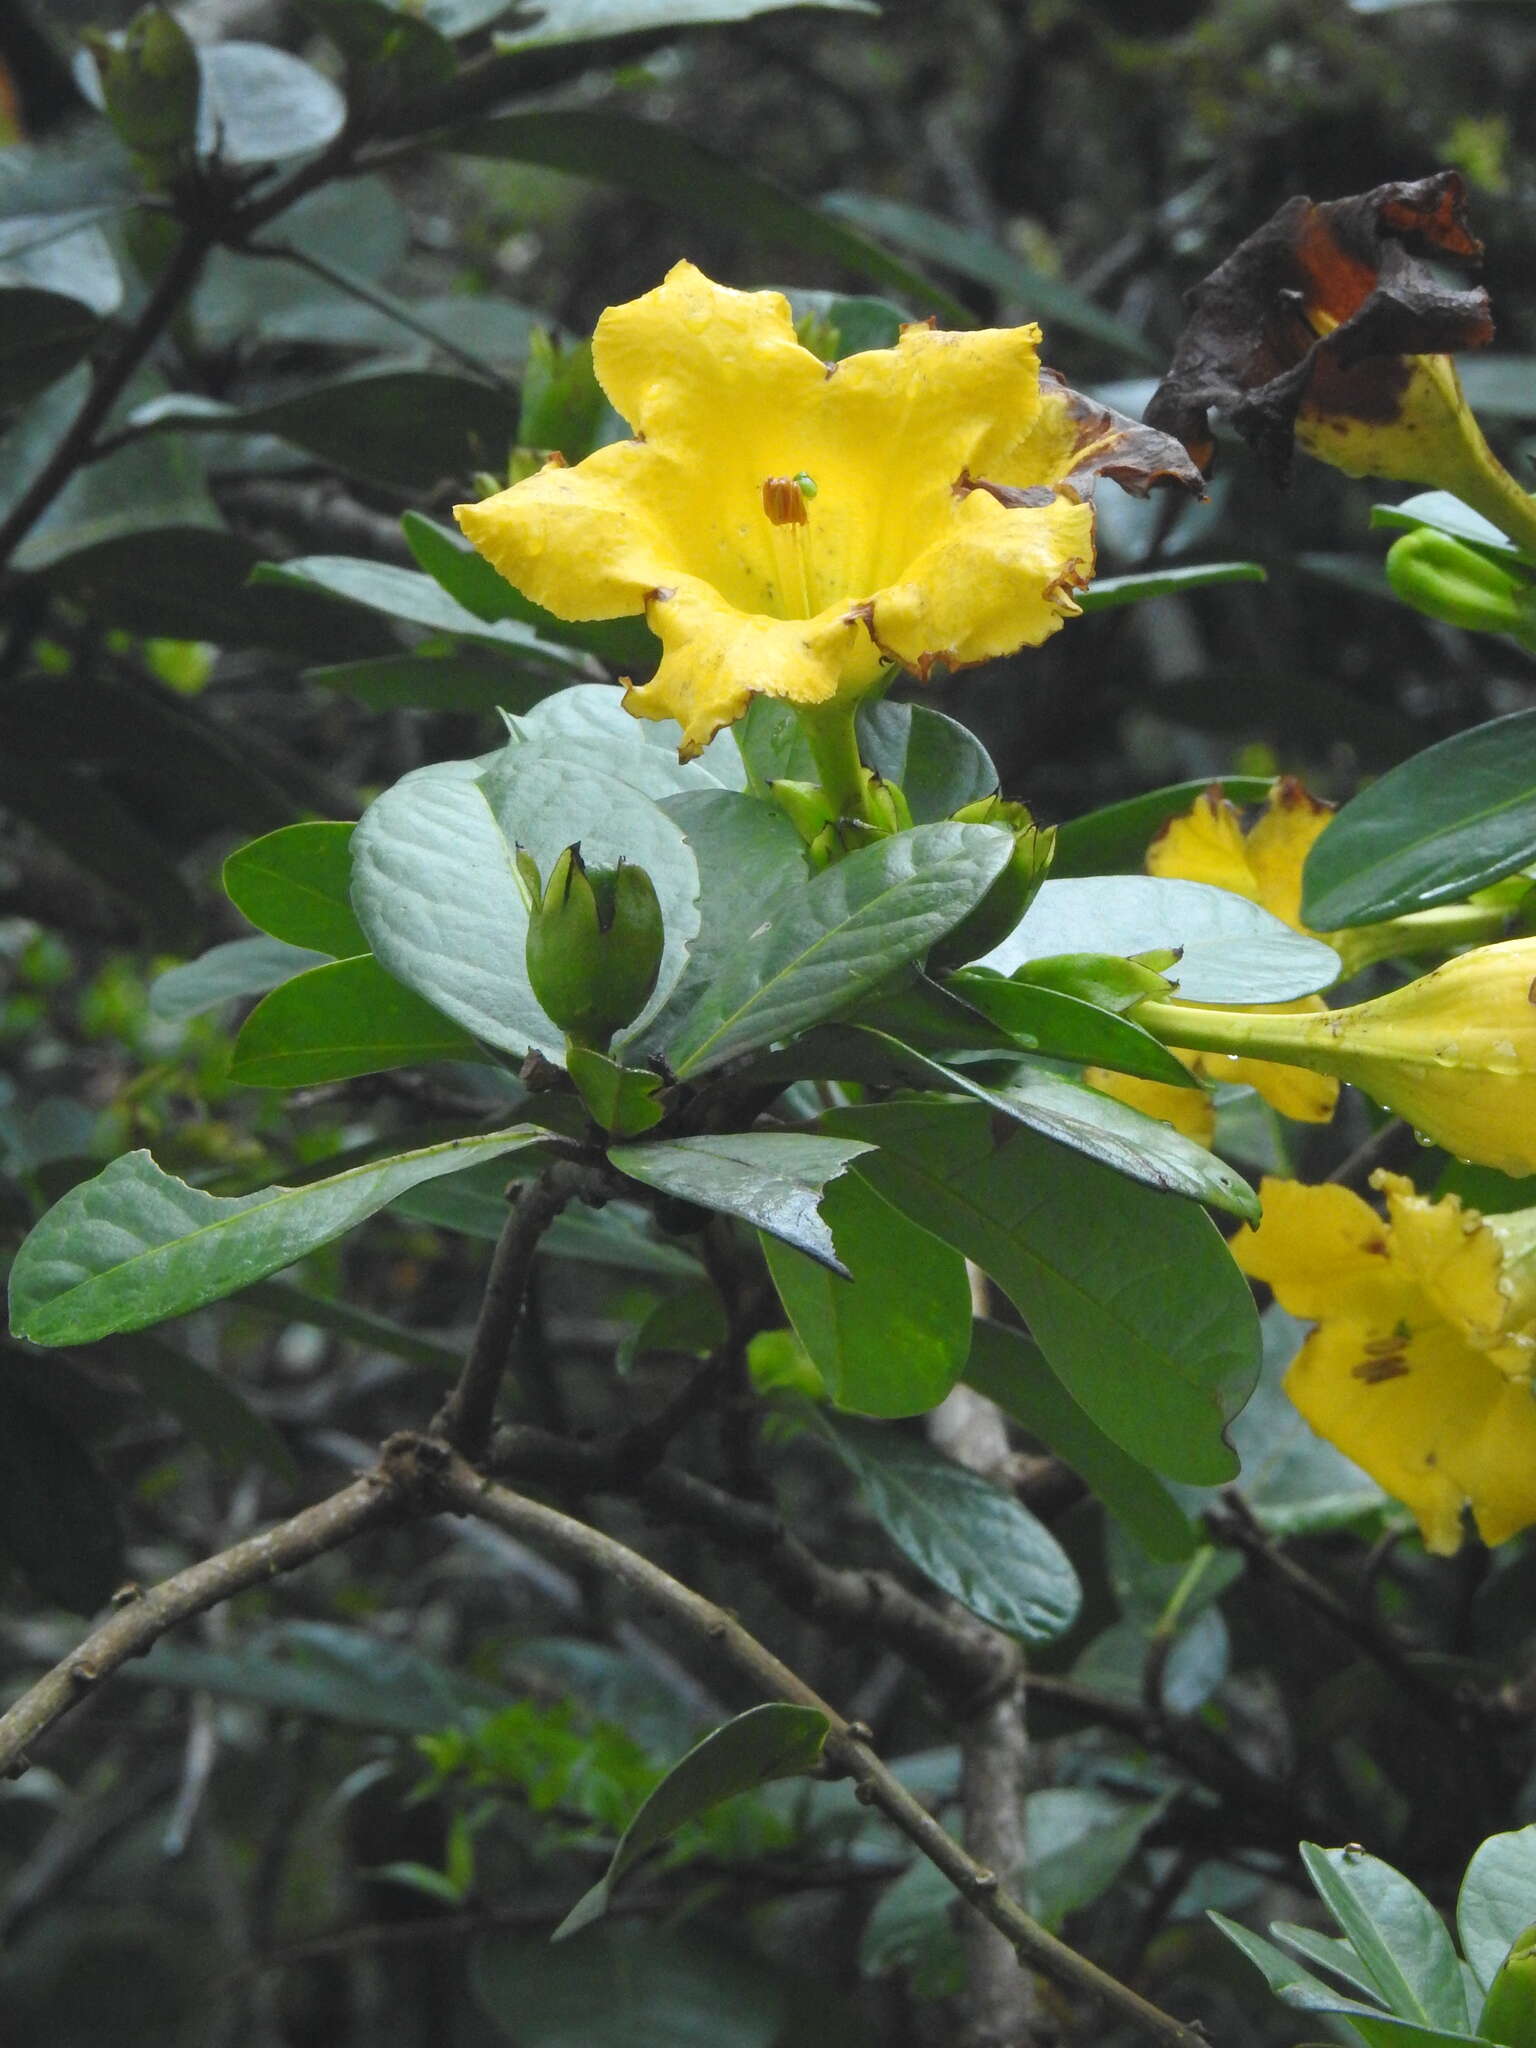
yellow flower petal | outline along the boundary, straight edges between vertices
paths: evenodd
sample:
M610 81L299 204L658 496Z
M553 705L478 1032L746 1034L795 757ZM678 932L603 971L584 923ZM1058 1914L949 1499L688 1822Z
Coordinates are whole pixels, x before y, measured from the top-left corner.
M1284 1309L1309 1321L1333 1317L1353 1318L1390 1330L1401 1318L1422 1318L1423 1302L1416 1285L1391 1259L1387 1225L1362 1198L1337 1184L1310 1186L1265 1176L1261 1184L1262 1220L1257 1227L1244 1225L1229 1243L1233 1258L1244 1272L1269 1284Z
M725 603L707 583L693 580L655 593L646 614L663 645L663 660L650 684L626 689L625 707L644 719L675 719L684 729L681 758L692 758L721 729L743 714L754 689L805 706L825 702L837 692L851 642L864 637L858 624L835 611L817 619L777 619L739 611Z
M1055 498L1042 507L1006 508L983 489L972 489L954 503L948 517L950 531L915 558L899 582L875 595L869 610L871 636L880 647L924 679L937 661L953 670L1041 642L1080 611L1069 592L1088 583L1094 562L1094 524L1091 506Z
M1499 1543L1536 1521L1536 1404L1527 1388L1512 1383L1454 1330L1439 1321L1409 1331L1392 1347L1367 1324L1342 1318L1327 1322L1310 1337L1287 1373L1285 1390L1309 1423L1413 1511L1428 1549L1446 1555L1460 1547L1462 1507L1470 1503L1485 1542Z
M1442 1317L1476 1349L1492 1355L1510 1377L1529 1379L1532 1359L1516 1348L1507 1363L1501 1353L1510 1333L1512 1294L1502 1286L1504 1247L1476 1210L1466 1209L1454 1195L1434 1200L1420 1195L1406 1178L1378 1171L1372 1182L1387 1198L1392 1258L1405 1274L1411 1276Z
M1145 864L1149 875L1197 881L1258 901L1258 884L1249 861L1239 814L1216 787L1202 794L1188 812L1167 821L1148 847Z
M1203 1089L1187 1088L1091 1066L1083 1071L1089 1085L1161 1122L1168 1123L1185 1136L1208 1148L1214 1142L1215 1110L1211 1096Z
M1246 856L1254 879L1257 901L1274 915L1301 931L1302 870L1310 849L1333 818L1333 806L1313 797L1295 777L1285 776L1272 786L1264 811L1246 837Z

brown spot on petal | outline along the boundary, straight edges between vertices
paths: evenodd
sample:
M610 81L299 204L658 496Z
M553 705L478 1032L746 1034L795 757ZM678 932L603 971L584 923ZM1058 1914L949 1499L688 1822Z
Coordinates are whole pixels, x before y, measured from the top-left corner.
M937 329L937 314L931 314L921 319L901 323L899 327L899 334Z
M1007 509L1037 509L1052 505L1057 492L1051 487L1038 485L1023 487L1003 485L984 478L972 477L968 469L963 469L951 487L954 496L963 498L977 489L990 496Z
M659 586L652 589L646 593L643 601L647 606L653 602L662 603L671 600L676 594L676 587Z
M1367 1359L1351 1368L1351 1376L1372 1385L1408 1375L1410 1368L1400 1352L1389 1356Z
M1383 185L1365 194L1321 204L1297 196L1243 243L1189 295L1191 314L1168 373L1147 409L1148 422L1176 436L1207 472L1215 452L1210 413L1224 414L1280 482L1289 478L1298 410L1378 423L1395 419L1409 372L1402 358L1484 346L1494 333L1487 296L1480 287L1445 283L1431 261L1472 266L1482 250L1464 220L1464 183L1454 170L1414 182Z
M1330 813L1337 809L1335 805L1312 794L1298 777L1284 774L1278 781L1272 794L1271 802L1277 808L1285 810L1301 810L1313 815Z

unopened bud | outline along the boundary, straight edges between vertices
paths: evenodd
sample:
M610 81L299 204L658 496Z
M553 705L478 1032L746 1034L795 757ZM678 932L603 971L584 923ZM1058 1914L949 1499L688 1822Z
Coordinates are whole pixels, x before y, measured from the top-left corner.
M1426 527L1408 532L1392 546L1385 563L1392 589L1404 602L1436 619L1470 630L1511 633L1524 638L1536 631L1536 592L1529 581L1477 549L1451 536Z
M1055 828L1039 829L1026 806L995 795L969 804L953 814L953 822L996 825L1012 832L1015 846L1009 863L973 910L931 950L928 960L929 972L944 972L985 956L1017 927L1046 877L1054 851Z
M1477 2026L1478 2038L1508 2048L1536 2048L1536 1925L1526 1929L1514 1942L1507 1958L1489 1988Z
M201 83L196 47L175 17L164 6L149 6L135 15L118 41L96 33L86 39L95 60L107 116L122 141L148 169L163 171L195 143Z
M644 869L621 861L613 868L587 868L575 843L559 855L541 895L537 866L524 850L517 851L518 870L531 899L525 957L532 992L551 1021L578 1044L604 1050L614 1034L638 1015L656 986L664 943L663 917L655 889Z

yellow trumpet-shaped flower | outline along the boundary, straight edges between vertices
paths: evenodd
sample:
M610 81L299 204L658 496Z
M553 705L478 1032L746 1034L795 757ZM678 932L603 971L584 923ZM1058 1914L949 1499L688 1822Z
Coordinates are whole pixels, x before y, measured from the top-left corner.
M1372 1182L1386 1196L1387 1221L1346 1188L1264 1180L1262 1223L1239 1231L1230 1248L1243 1271L1268 1283L1284 1309L1317 1324L1288 1370L1285 1390L1309 1423L1413 1511L1429 1550L1450 1554L1461 1544L1463 1507L1470 1505L1485 1542L1499 1543L1536 1521L1536 1405L1529 1382L1536 1355L1536 1210L1486 1218L1453 1198L1429 1201L1401 1177L1379 1172Z
M1142 1002L1132 1015L1171 1045L1299 1065L1352 1082L1454 1155L1519 1176L1536 1170L1536 941L1530 937L1473 949L1421 978L1368 1002L1311 1015L1219 1009L1159 1001Z
M681 262L657 289L601 315L592 344L596 377L635 437L603 448L570 469L559 463L456 515L469 540L523 593L566 620L596 620L643 612L664 650L654 679L625 698L636 715L680 722L687 756L744 713L754 691L809 709L864 693L891 662L922 678L1041 643L1080 609L1073 598L1094 571L1093 481L1105 473L1138 493L1165 480L1198 492L1201 479L1177 443L1081 399L1038 365L1036 326L958 334L909 325L895 348L870 350L829 366L800 344L781 294L728 290Z

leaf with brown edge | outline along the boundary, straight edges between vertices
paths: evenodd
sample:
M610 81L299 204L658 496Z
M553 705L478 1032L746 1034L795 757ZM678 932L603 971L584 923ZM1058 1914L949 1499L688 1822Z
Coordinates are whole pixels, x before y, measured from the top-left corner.
M1177 437L1206 472L1215 454L1210 412L1224 414L1281 483L1289 478L1302 407L1315 420L1389 428L1399 421L1414 368L1411 358L1485 346L1494 334L1487 293L1479 286L1444 282L1439 266L1470 267L1479 261L1483 248L1466 224L1464 182L1453 169L1414 182L1386 184L1360 195L1320 204L1298 195L1244 242L1190 294L1192 316L1181 337L1169 372L1147 408L1148 423Z

